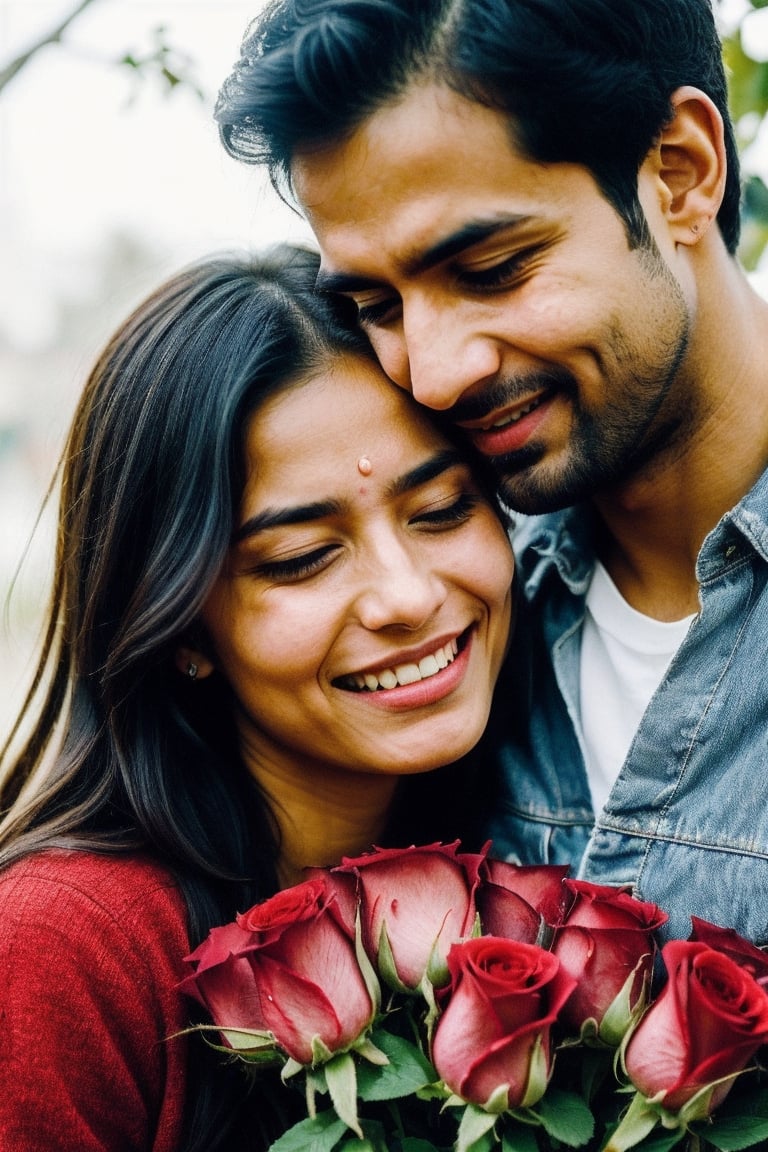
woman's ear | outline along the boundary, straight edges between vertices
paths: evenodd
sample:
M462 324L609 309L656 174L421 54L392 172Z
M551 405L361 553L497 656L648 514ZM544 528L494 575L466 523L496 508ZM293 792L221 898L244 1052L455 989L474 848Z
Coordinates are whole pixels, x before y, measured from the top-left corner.
M214 670L214 663L197 647L183 644L178 646L174 654L174 662L178 672L192 680L203 679L211 675Z
M673 241L687 245L696 245L717 215L723 198L727 168L722 117L711 99L699 89L684 85L672 94L673 119L663 130L656 146L645 162L656 165L656 175L662 190L662 207Z

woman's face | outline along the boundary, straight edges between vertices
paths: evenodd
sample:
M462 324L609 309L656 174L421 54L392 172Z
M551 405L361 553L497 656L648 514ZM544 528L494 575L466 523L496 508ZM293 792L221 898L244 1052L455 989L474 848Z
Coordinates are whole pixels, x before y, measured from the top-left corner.
M258 409L247 429L247 477L235 541L201 615L211 647L200 674L215 668L229 682L239 705L237 719L244 758L260 780L313 771L397 775L428 770L454 760L475 745L487 721L492 692L508 640L513 562L506 533L465 463L407 395L364 358L348 357L309 380L277 393Z

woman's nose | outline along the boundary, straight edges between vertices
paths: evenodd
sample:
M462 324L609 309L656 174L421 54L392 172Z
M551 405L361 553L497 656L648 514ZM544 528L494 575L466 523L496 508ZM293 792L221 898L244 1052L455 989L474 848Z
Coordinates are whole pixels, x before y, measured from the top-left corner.
M369 571L358 599L357 609L360 620L364 627L374 631L389 627L399 627L415 630L427 623L446 599L446 587L441 577L425 558L413 557L408 549L391 544L381 547L378 560Z

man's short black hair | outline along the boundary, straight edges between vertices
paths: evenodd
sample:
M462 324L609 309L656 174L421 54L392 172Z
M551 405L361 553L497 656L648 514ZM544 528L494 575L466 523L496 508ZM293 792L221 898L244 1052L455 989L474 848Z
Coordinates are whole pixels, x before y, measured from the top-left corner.
M729 252L736 252L740 225L739 161L728 106L721 46L709 0L274 0L247 30L239 61L222 87L215 114L226 149L240 160L266 163L274 185L284 194L290 187L290 164L296 151L341 141L378 108L402 95L413 82L437 82L508 116L512 141L530 159L543 162L571 162L585 166L623 219L631 244L642 245L649 235L637 193L637 175L642 162L672 116L671 95L679 87L692 84L711 97L725 121L728 176L718 223Z

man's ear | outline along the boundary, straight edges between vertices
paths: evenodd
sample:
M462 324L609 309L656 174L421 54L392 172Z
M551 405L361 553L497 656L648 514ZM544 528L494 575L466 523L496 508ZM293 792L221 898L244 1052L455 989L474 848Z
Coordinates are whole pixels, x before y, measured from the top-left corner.
M722 117L711 99L699 89L691 86L683 86L675 91L671 98L674 114L672 121L662 132L657 145L646 160L656 166L656 174L662 188L662 207L674 242L694 246L715 219L723 197L727 168Z
M174 662L177 669L183 675L193 680L203 679L211 675L215 668L213 661L197 647L192 644L181 644L176 649L174 656Z

